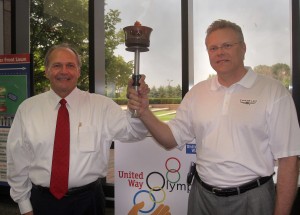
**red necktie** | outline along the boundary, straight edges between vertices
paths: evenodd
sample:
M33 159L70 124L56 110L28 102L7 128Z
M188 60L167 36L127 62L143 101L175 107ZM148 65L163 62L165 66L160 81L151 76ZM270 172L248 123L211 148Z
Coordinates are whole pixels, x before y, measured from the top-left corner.
M52 168L50 186L50 192L58 199L60 199L67 193L68 189L69 164L70 132L69 115L68 111L66 107L66 99L61 99L60 103L61 105L58 111L56 128L54 144L52 164Z

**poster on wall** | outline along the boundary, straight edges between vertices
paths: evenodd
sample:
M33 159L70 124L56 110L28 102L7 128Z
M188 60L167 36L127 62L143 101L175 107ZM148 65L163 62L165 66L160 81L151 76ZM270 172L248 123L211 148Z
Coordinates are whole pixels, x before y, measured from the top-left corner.
M6 145L8 133L14 118L16 112L18 107L22 101L29 97L30 93L30 61L30 54L11 54L7 55L0 55L0 185L7 185L6 172Z
M187 213L188 198L190 187L187 183L187 176L191 163L196 159L195 155L196 151L195 144L188 144L181 150L176 148L171 150L166 150L158 145L152 137L148 137L140 142L131 143L115 142L115 173L114 177L115 183L115 215L121 215L128 214L129 211L136 211L131 214L152 214L161 205L168 206L172 215L181 215Z

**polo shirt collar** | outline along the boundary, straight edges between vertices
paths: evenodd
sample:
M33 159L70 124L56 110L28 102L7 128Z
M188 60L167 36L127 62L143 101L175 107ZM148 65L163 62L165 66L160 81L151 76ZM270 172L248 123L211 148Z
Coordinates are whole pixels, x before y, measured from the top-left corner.
M245 67L247 70L247 72L242 79L238 82L233 85L237 85L237 84L246 88L251 88L253 85L257 77L257 73L254 72L251 67ZM219 82L217 76L214 76L211 81L211 90L215 91L223 87Z
M236 83L246 88L251 88L253 85L257 77L257 73L254 72L251 67L245 67L247 70L247 72L243 78L238 82Z

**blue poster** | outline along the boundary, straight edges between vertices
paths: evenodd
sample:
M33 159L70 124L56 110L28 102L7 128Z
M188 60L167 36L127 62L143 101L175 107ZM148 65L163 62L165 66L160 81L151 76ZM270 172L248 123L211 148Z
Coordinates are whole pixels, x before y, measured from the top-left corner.
M7 169L6 164L6 145L8 133L14 118L16 112L18 107L24 100L30 96L30 77L31 71L30 58L30 54L11 54L9 55L0 55L0 185L7 185L6 181L6 173Z

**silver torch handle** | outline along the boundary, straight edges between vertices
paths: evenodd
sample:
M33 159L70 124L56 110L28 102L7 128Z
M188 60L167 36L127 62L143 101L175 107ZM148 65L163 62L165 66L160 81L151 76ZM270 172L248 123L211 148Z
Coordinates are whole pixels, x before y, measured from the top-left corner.
M139 85L140 87L139 81L141 77L140 73L139 75L140 59L140 53L139 49L136 49L134 53L134 74L132 76L133 82L132 86L133 85L136 91L138 91ZM137 118L139 115L137 111L138 110L134 110L134 112L132 114L132 118Z

